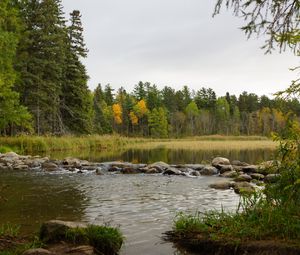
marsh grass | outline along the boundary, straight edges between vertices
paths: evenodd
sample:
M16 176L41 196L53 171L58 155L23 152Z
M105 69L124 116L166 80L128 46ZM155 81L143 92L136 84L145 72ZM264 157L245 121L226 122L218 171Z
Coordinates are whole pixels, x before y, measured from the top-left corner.
M96 150L115 149L125 147L129 144L140 143L144 141L144 139L136 138L131 138L123 137L116 135L105 135L103 136L94 135L90 136L82 136L78 137L74 136L65 136L61 137L49 136L29 136L7 137L0 137L0 146L3 148L10 148L15 151L22 154L23 153L61 151L66 151L71 150L75 151L84 150Z
M148 149L158 148L175 149L198 150L224 150L267 149L275 149L277 144L265 137L255 136L223 136L219 135L205 136L175 139L163 139L141 138L125 137L117 135L105 135L101 136L97 135L92 135L90 136L64 136L60 137L50 136L28 136L6 137L0 137L0 153L14 151L21 154L28 153L71 151L103 151L107 150L114 151L131 148Z
M130 147L142 149L164 148L169 149L198 150L200 151L223 150L225 151L230 150L255 150L259 149L274 150L276 149L277 143L270 140L195 140L181 139L179 140L153 141L149 142L145 142L141 144L134 144Z
M90 225L86 228L76 228L67 230L65 235L67 240L72 243L77 244L88 244L94 247L97 254L101 254L112 255L118 254L119 251L124 241L124 237L118 228L111 227L107 226L102 226Z
M203 213L198 212L193 215L181 213L175 218L173 228L176 234L183 236L191 236L195 237L199 234L204 238L220 241L229 241L240 242L248 240L282 240L297 243L299 244L300 236L300 214L296 207L292 206L286 207L275 206L271 203L262 198L257 193L243 198L236 212L232 213L223 211L210 211Z
M0 237L3 236L15 237L18 236L20 230L20 226L11 224L9 223L7 223L0 226Z

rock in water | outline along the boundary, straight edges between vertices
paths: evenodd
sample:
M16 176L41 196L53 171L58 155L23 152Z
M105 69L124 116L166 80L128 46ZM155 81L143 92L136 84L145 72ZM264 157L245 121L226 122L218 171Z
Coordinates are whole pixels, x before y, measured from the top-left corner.
M220 181L209 185L209 187L216 189L219 189L224 190L229 189L233 186L233 182L229 181Z
M201 175L204 175L209 176L218 174L218 169L212 166L207 166L203 168L200 172Z
M230 163L229 159L221 157L217 157L213 159L212 162L212 166L216 166L215 167L218 165L230 165Z

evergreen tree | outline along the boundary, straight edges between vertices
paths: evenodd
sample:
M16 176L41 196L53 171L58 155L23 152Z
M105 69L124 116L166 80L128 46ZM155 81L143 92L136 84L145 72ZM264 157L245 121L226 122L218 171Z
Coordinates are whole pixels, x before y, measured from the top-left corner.
M68 32L68 40L66 46L65 78L62 88L61 103L61 111L64 124L67 130L73 133L92 133L92 100L90 96L90 92L87 85L88 78L85 67L79 58L87 56L87 50L85 47L83 36L83 31L80 12L75 9L70 15L70 25L67 30Z
M104 93L104 97L105 101L108 106L112 106L114 101L114 97L113 90L110 84L108 84L105 86Z
M16 87L22 95L22 101L28 108L34 117L35 125L35 129L38 134L49 133L62 133L64 129L63 122L60 110L60 97L62 93L62 85L64 81L65 47L66 40L65 21L63 17L61 2L60 0L45 0L41 1L33 0L21 2L21 10L24 23L24 28L21 39L18 54L19 61L16 66L20 74L20 78L17 83Z
M168 128L167 115L165 109L161 107L157 108L154 108L149 114L149 123L150 133L152 137L166 138L168 135Z

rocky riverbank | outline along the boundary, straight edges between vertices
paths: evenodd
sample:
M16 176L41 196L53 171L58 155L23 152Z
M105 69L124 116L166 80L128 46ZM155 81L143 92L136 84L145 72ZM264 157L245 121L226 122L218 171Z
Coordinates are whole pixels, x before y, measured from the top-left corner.
M0 154L0 170L13 171L35 171L56 172L85 173L90 173L99 175L110 174L145 174L168 175L176 175L196 178L200 176L215 176L220 178L216 182L210 185L211 188L220 189L234 189L235 193L248 192L252 192L257 187L264 184L264 182L274 182L280 176L273 171L279 163L275 161L271 161L265 162L259 165L253 165L236 160L230 162L227 158L218 157L214 158L210 164L192 164L172 165L162 162L157 162L150 164L134 164L126 162L107 162L97 163L70 157L60 160L52 160L47 157L31 156L27 156L19 155L13 152Z

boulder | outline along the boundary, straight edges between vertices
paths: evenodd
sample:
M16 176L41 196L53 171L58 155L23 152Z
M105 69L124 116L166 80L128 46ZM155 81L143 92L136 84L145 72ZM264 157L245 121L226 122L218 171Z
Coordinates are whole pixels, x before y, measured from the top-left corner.
M241 174L243 175L240 175L234 179L236 182L250 182L252 180L251 176L250 176L246 174Z
M183 165L183 167L198 171L202 170L205 166L206 165L200 164L187 164Z
M247 194L252 193L255 191L255 188L248 182L237 182L233 184L233 188L235 192L235 193L240 194L249 193Z
M13 168L15 170L29 170L29 166L24 164L16 164L18 165L14 165Z
M196 171L193 171L189 174L192 176L200 176L201 175L200 172L195 170Z
M257 173L258 167L257 165L247 165L249 166L242 167L242 171L245 173Z
M39 248L35 249L30 249L24 252L23 255L55 255L55 253L53 253L45 249Z
M157 174L161 172L157 169L155 168L149 168L151 169L145 168L147 169L143 169L143 172L147 174Z
M229 189L233 186L233 182L229 181L218 181L218 182L210 184L209 187L211 188L224 190Z
M140 169L130 167L126 167L122 169L119 171L123 174L138 174L142 172L139 170Z
M70 157L66 157L68 158L63 159L62 163L64 166L68 166L78 168L82 167L81 166L81 161L79 159Z
M262 180L266 177L262 174L257 173L254 173L250 174L251 178L257 180Z
M230 165L230 163L229 159L221 157L217 157L213 159L212 162L212 166L216 166L215 167L218 165Z
M86 245L81 245L83 246L79 246L68 249L67 253L69 254L76 255L91 255L95 254L94 252L94 248L92 246Z
M42 168L47 171L54 171L58 170L58 165L54 163L50 162L46 162L42 164Z
M227 171L229 172L225 172L219 176L226 178L234 178L238 176L238 173L235 171Z
M269 174L265 176L264 181L267 183L274 183L280 178L280 174Z
M233 162L232 160L232 165L235 166L248 166L249 164L245 162L242 162L238 160L234 160Z
M78 222L71 222L56 220L52 220L42 224L40 231L40 238L43 242L50 243L51 243L62 240L65 238L65 234L67 230L77 228L86 228L87 226L86 224Z
M232 171L233 169L232 165L222 165L220 164L216 166L217 170L218 168L221 174L222 174L229 171Z
M165 175L181 175L182 172L179 170L173 167L169 167L162 173Z
M150 168L155 168L161 172L162 172L168 168L170 167L167 163L163 162L157 162L153 163L147 166L150 170Z
M218 174L218 169L212 166L207 166L203 168L200 172L201 175L209 176Z

